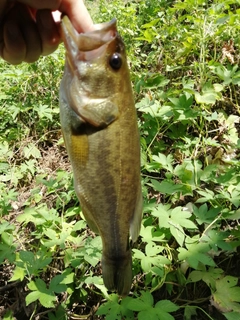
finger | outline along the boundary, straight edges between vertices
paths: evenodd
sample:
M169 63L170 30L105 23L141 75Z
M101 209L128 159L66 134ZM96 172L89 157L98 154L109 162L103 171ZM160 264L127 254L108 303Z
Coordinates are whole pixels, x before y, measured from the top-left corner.
M60 37L57 26L53 18L51 11L46 9L47 10L38 10L37 15L36 13L36 18L38 30L41 39L42 47L42 55L47 55L51 53L56 50L60 42Z
M67 14L73 25L78 32L87 32L93 30L94 30L94 25L90 15L87 9L84 4L83 0L65 0L67 1L62 1L62 3L60 7L59 8L60 11Z
M7 21L3 28L3 42L1 42L0 54L3 59L12 64L17 64L21 63L24 59L26 55L26 47L24 38L18 25L15 20L11 20Z
M16 3L4 18L3 23L3 38L1 42L1 54L4 59L9 62L13 64L18 64L24 61L28 62L32 62L38 59L41 53L41 41L35 21L31 11L28 7L20 3Z
M36 61L40 57L42 50L41 43L41 39L36 24L32 21L26 21L26 23L21 25L22 31L22 33L25 41L26 49L26 53L24 58L23 61L30 63Z

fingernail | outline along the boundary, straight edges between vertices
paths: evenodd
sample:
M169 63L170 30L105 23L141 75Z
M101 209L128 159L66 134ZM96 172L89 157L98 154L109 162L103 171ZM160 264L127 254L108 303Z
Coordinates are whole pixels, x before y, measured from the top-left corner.
M9 37L14 40L18 38L20 34L19 31L19 30L16 24L12 23L10 23L5 27L7 28L7 32Z
M54 23L52 15L50 11L48 10L41 10L41 12L39 12L39 16L42 26L43 27L48 30L51 30L53 27Z

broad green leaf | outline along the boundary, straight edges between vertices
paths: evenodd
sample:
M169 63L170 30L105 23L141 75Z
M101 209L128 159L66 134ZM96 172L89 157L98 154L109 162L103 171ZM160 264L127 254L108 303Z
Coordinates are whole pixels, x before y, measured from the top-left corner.
M143 301L138 298L134 299L132 299L128 304L128 308L133 311L138 311L147 310L145 309L150 307L149 306L144 304Z
M48 293L44 294L46 293L41 293L39 297L39 300L42 305L46 308L50 308L55 307L55 303L57 302L56 296L53 294Z
M197 307L193 306L189 306L187 305L184 309L184 320L190 320L194 318L191 316L197 316L197 312L196 311Z
M158 191L164 194L173 194L179 191L179 192L183 189L182 185L174 184L174 182L165 181L165 180L160 183L159 182L155 180L151 180L151 182L156 191Z
M162 241L164 239L165 235L160 231L156 231L155 232L156 228L155 226L146 226L145 228L142 224L140 232L140 236L142 237L142 242L158 241Z
M178 310L179 308L179 306L178 306L169 300L161 300L156 303L155 308L157 308L163 311L168 312L173 312Z
M228 320L239 320L239 312L230 312L228 313L223 313L223 314L226 318Z
M26 269L24 268L18 267L16 266L13 272L13 274L10 280L10 281L14 281L18 280L22 281L24 278L26 274Z
M34 291L27 295L26 299L26 303L27 305L34 301L38 299L42 305L46 308L54 307L54 302L56 302L56 297L52 291L53 290L47 289L46 285L44 281L38 278L37 277L36 281L31 281L28 285L29 289Z
M163 246L159 246L157 245L153 242L149 242L149 244L148 242L145 248L145 251L147 256L155 256L159 254L163 251L164 247Z
M222 269L218 268L209 268L208 270L204 270L200 271L201 270L195 270L191 272L188 278L188 281L191 282L197 282L201 280L203 280L207 285L213 289L215 286L216 280L220 279L221 278L224 271Z
M8 310L4 315L2 319L5 320L14 320L17 318L15 318L12 310Z
M153 155L152 159L158 163L159 163L159 165L163 168L167 169L168 171L173 172L173 165L172 167L173 160L173 156L170 154L166 156L162 153L158 153L158 156Z
M230 233L216 230L213 229L208 232L208 233L203 235L202 240L206 242L211 246L213 250L217 252L219 247L221 250L231 251L233 248L231 244L232 243L228 243L227 240L230 235Z
M169 221L171 234L172 234L175 239L179 244L180 246L184 246L183 245L185 238L185 234L183 228L178 224L172 223L172 221Z
M171 212L171 220L183 227L190 229L195 229L197 228L195 224L189 219L192 215L189 211L185 210L184 211L182 207L175 207Z
M57 293L60 293L67 290L67 288L66 284L63 284L61 283L63 279L63 275L56 275L51 281L49 286L49 290L53 291Z
M141 259L141 266L143 271L145 272L149 272L151 269L152 264L154 264L155 260L154 258L143 256L145 257Z
M230 276L227 276L223 278L216 281L216 290L213 294L214 303L219 305L219 306L222 310L229 311L239 312L240 314L240 304L236 302L240 302L240 287L237 287L238 278Z
M208 207L206 203L205 203L199 207L199 208L194 205L193 206L193 212L197 219L196 219L199 224L208 223L210 224L217 216L222 210L222 208L221 207L211 208L208 211Z
M148 23L142 25L141 27L144 28L149 28L157 24L160 20L160 18L156 19L155 19Z
M181 260L186 260L189 264L189 265L195 269L197 269L200 262L209 266L215 266L215 262L213 260L207 253L210 249L209 245L208 244L198 243L194 243L192 244L187 244L188 250L184 248L180 248L178 249L179 253L178 258Z
M212 91L213 92L207 92L200 94L197 92L195 92L195 99L198 104L214 104L216 101L218 97L218 96L216 92Z
M2 243L6 244L7 245L10 247L12 244L14 240L13 234L8 232L2 232L0 239Z
M148 291L144 292L146 291L141 291L141 295L142 294L140 299L147 305L152 306L153 306L154 300L152 294Z
M49 312L48 314L49 320L68 320L67 312L63 305L59 305L56 310L53 311L55 312Z
M130 300L127 306L128 306L129 309L133 311L137 311L148 310L152 308L154 302L152 294L148 291L144 292L145 291L141 291L141 297L134 299Z
M155 309L155 312L158 317L159 320L175 320L175 318L170 314L164 311L160 311L159 309Z
M30 293L26 296L26 306L27 306L31 303L39 299L40 293L41 292L35 291L34 291Z
M31 158L29 157L37 158L35 159L41 158L41 154L38 148L32 143L30 143L30 145L29 143L27 147L26 145L23 149L24 154L27 159Z
M2 243L0 243L0 263L1 263L5 260L10 261L8 262L13 263L15 261L16 257L16 252L15 254L16 247L17 246L13 245L10 247L9 245Z
M62 284L69 284L74 282L75 277L75 273L71 271L73 270L70 268L66 270L62 273L62 280L59 282Z
M214 200L215 195L214 192L208 189L205 189L205 191L201 190L197 190L197 191L202 197L196 200L198 201L196 201L197 203L206 202L212 200Z
M134 258L138 259L142 259L146 257L145 256L143 252L137 249L133 249L134 254Z
M152 320L159 320L159 318L155 312L156 311L152 308L148 309L150 310L146 310L139 312L138 316L138 320L147 320L145 319Z
M6 221L2 220L0 224L0 236L3 232L11 230L15 230L15 226Z
M235 213L229 212L229 216L228 214L227 219L232 220L236 220L240 219L240 209L237 210L233 212Z
M170 227L168 222L169 218L170 211L166 211L166 209L163 205L159 205L158 208L152 211L152 215L158 217L159 223L160 228L168 228Z

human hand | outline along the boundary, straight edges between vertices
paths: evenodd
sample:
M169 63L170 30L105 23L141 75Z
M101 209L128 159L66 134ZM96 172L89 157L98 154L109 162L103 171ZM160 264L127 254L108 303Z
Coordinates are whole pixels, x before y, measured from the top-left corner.
M29 63L37 60L42 55L47 55L53 52L58 46L61 40L59 30L59 22L55 21L52 14L53 11L58 10L62 13L67 14L72 23L78 32L85 32L93 29L93 22L82 0L20 0L16 1L8 0L0 0L0 55L3 59L12 64L18 64L24 61Z

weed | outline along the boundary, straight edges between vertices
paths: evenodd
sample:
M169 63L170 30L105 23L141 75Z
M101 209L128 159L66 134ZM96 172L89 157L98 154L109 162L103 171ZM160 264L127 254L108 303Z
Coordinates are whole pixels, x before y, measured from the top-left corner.
M187 319L238 319L240 311L239 264L240 220L239 101L240 72L239 67L239 5L233 0L219 0L208 2L202 0L164 1L112 1L102 0L97 2L87 1L95 22L107 21L115 16L118 20L118 26L127 48L135 95L141 141L142 180L144 200L144 212L140 237L133 249L133 286L129 296L122 299L115 294L109 294L103 284L100 265L101 249L101 240L86 227L77 198L73 189L72 176L60 132L58 104L58 90L64 63L64 52L63 47L49 57L42 58L35 64L12 67L0 61L1 103L0 148L0 315L5 319L62 319L82 317L94 319ZM13 303L21 299L21 307Z

